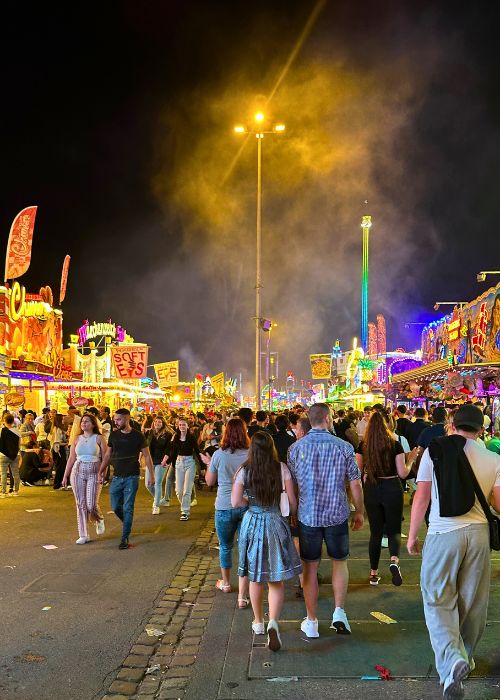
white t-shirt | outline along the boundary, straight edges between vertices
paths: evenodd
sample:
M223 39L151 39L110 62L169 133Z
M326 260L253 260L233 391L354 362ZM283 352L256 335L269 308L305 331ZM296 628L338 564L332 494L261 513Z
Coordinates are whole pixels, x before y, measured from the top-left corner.
M392 433L393 438L400 443L405 453L409 453L411 450L410 451L410 446L406 437L398 435L396 432Z
M422 457L417 476L417 482L432 482L431 495L431 508L430 512L428 534L436 534L445 533L477 523L487 523L486 517L476 495L475 502L471 510L464 515L452 517L440 517L439 512L439 496L435 479L433 463L427 447ZM467 439L464 450L487 501L489 501L493 486L500 486L500 455L490 452L473 440Z

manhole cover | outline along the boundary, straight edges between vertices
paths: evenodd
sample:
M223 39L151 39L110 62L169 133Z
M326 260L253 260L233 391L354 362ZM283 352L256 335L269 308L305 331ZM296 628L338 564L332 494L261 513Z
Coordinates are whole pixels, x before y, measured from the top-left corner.
M22 592L29 593L55 593L78 594L89 594L99 585L103 582L105 577L86 574L86 575L70 573L48 573L36 579L22 590Z

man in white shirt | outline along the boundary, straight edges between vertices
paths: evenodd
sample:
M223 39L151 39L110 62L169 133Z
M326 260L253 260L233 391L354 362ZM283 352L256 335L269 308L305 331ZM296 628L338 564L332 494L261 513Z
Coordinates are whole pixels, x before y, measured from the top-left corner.
M371 406L365 406L363 410L364 410L364 415L362 419L357 423L356 428L359 438L363 439L371 414L372 410Z
M464 697L462 681L475 667L473 653L485 628L490 586L490 550L488 522L476 495L473 507L466 513L453 517L440 517L440 499L433 462L427 448L422 457L417 477L418 488L413 503L410 529L407 544L408 551L412 556L419 552L418 533L430 500L431 505L428 531L422 556L421 587L426 622L435 656L435 663L443 689L443 698L447 700ZM500 456L489 452L475 441L483 427L483 414L477 406L465 404L457 411L453 419L454 432L467 440L463 449L487 501L500 511ZM445 437L438 440L450 440Z

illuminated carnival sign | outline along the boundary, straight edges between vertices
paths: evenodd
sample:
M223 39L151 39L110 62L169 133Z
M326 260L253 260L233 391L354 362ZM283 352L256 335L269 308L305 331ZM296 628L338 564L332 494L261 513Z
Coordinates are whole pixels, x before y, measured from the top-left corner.
M486 303L482 301L481 305L476 326L476 331L472 339L472 344L474 351L481 353L483 352L485 347L486 341L486 332L488 321L488 316L486 310Z
M133 342L133 338L128 335L123 327L114 323L110 320L106 322L93 322L91 325L87 319L78 330L78 334L79 344L83 346L89 340L102 336L109 337L121 343L126 342Z
M16 322L22 318L28 318L33 317L42 320L47 320L53 310L50 304L47 300L53 296L49 287L43 288L45 299L40 295L27 295L25 287L20 285L16 280L9 291L8 313L12 321Z
M449 341L456 340L459 336L461 324L460 318L452 321L448 325L448 337Z

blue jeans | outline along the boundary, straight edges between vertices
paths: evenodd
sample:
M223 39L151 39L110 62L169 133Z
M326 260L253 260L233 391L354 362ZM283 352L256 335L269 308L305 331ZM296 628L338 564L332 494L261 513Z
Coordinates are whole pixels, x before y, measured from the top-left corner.
M234 535L239 531L242 519L247 509L246 507L240 507L227 510L215 510L215 525L220 547L220 566L224 569L230 569L232 566L232 552L234 544Z
M139 475L133 475L125 477L119 476L114 476L110 486L110 496L112 509L119 519L123 521L122 539L127 539L130 535L133 519L135 499L139 483Z
M158 465L154 465L155 475L155 483L152 487L148 482L146 485L148 490L154 498L153 506L157 507L160 505L160 501L162 497L162 488L164 479L166 475L166 469L160 464L156 464Z
M185 514L189 515L193 488L196 471L196 463L194 458L189 456L178 456L175 467L175 476L176 482L175 484L177 497L181 505L181 512Z
M165 500L170 501L172 497L173 492L175 483L175 468L171 465L169 465L166 477L166 482L164 498Z
M325 541L328 555L333 560L343 561L347 559L349 555L349 536L348 519L339 525L322 527L314 527L305 525L299 521L299 535L300 555L303 560L307 562L321 561L322 547L323 541Z

